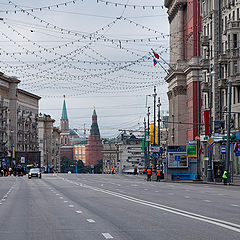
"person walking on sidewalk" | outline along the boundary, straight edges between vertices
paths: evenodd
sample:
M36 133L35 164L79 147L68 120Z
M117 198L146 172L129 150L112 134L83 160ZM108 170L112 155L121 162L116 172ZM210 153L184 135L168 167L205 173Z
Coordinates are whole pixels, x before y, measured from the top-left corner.
M152 172L151 168L148 168L147 171L147 181L151 181Z
M225 186L226 184L227 186L227 181L228 175L227 171L225 170L222 176L222 178Z
M157 177L156 182L160 182L161 173L162 172L158 169L156 173Z

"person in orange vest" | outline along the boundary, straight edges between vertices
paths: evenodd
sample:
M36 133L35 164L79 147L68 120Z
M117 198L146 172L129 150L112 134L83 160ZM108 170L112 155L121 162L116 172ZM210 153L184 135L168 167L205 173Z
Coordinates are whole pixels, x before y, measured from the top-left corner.
M114 174L114 168L112 168L112 174Z
M147 181L151 181L152 172L151 168L148 168L147 171Z
M156 173L157 177L156 181L159 182L160 182L161 173L162 172L158 169Z
M146 171L145 168L143 168L143 173L142 171L143 175L147 172Z

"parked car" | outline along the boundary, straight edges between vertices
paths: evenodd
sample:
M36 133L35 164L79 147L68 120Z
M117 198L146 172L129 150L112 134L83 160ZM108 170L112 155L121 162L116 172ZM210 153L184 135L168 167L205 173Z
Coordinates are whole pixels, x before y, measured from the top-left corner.
M28 174L28 179L32 179L30 178L35 177L41 178L41 170L38 168L34 168L30 169L30 170Z

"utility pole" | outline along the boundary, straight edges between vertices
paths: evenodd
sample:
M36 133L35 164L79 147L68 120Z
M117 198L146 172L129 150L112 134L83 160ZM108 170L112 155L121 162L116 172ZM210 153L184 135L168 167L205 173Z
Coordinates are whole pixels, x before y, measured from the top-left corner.
M146 145L145 146L146 142L146 120L144 116L144 123L143 121L144 127L144 151L145 165L144 167L146 168L147 166L147 158Z
M149 140L150 136L150 119L149 121L150 113L150 107L148 107L147 117L148 119L147 118L148 124L148 140ZM150 145L149 147L150 143L149 141L148 141L147 150L147 168L149 165L149 161L150 163L149 158L149 149Z
M212 99L212 74L213 74L212 70L212 66L210 66L209 71L210 76L209 89L209 138L211 138L212 132ZM207 177L207 181L209 182L213 182L212 164L212 151L209 151L208 162Z
M229 81L228 90L229 94L228 98L229 96L228 105L229 103L228 110L228 118L227 135L227 141L226 156L225 171L227 171L228 180L229 180L230 168L230 132L231 116L231 106L232 90L232 83L233 82Z
M156 137L156 132L155 134L156 128L156 97L157 95L156 90L156 86L154 86L154 91L153 95L154 101L154 121L153 136L153 144L155 147L156 143L155 139Z
M158 97L158 102L157 106L158 108L158 145L160 148L160 121L161 123L160 114L160 108L161 106L160 97Z

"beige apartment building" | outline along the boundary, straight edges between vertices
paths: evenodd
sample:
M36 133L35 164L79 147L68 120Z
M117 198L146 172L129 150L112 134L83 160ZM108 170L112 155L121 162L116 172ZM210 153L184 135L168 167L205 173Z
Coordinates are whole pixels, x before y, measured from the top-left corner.
M39 158L38 135L38 121L37 121L40 97L31 93L18 88L18 85L21 81L16 78L7 76L0 71L0 145L1 159L2 159L10 155L11 157L11 152L14 145L16 153L16 162L21 162L27 164L32 164L33 162L38 165Z

